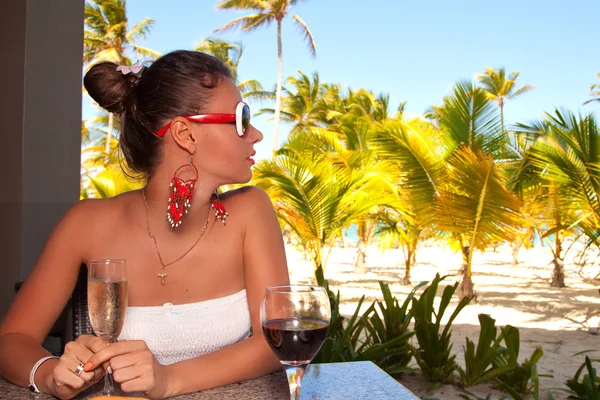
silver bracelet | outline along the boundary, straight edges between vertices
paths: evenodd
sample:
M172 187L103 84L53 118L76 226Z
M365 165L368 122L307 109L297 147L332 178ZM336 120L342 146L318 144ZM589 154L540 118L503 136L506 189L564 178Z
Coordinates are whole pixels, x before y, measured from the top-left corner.
M34 393L41 393L39 389L36 385L34 381L34 378L37 371L41 364L50 359L56 358L57 359L61 357L53 356L46 356L37 361L33 367L30 373L29 380L29 389Z

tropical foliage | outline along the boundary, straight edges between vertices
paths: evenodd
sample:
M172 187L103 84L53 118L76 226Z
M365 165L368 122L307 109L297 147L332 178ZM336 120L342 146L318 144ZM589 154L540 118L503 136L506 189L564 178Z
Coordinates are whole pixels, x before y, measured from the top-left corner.
M194 50L204 52L213 55L227 65L231 72L234 81L245 98L254 97L271 97L269 92L265 92L261 84L256 80L249 80L239 81L238 74L238 68L244 49L242 43L238 42L230 42L217 38L209 37L200 42Z
M566 236L586 236L589 247L600 245L598 237L600 222L600 135L598 123L592 114L578 116L568 110L556 110L553 114L548 113L545 119L527 124L517 124L518 131L534 143L528 151L532 166L540 180L537 189L537 201L531 205L531 213L537 223L542 226L543 236L554 242L552 248L554 269L552 282L553 286L564 287L563 261L565 256L562 243Z
M600 101L600 84L596 83L590 86L590 94L595 97L592 99L585 101L584 104L588 104L587 103ZM600 80L600 74L597 74L597 78L599 78Z
M141 58L154 59L161 55L150 49L140 46L139 42L145 38L150 32L155 21L149 18L136 23L132 28L129 24L126 13L126 0L89 0L85 2L84 17L84 49L83 58L84 66L89 66L102 61L110 61L120 65L132 65L131 57L136 57L139 62ZM108 127L106 133L105 152L109 152L114 123L114 114L109 113Z
M538 348L522 363L518 364L519 342L518 330L509 326L497 330L493 317L480 315L481 331L477 346L470 338L465 341L465 369L457 367L451 344L452 323L461 310L475 299L473 255L510 242L516 265L519 247L532 245L535 236L552 249L550 284L563 288L567 237L584 242L588 249L600 246L600 135L597 116L560 109L547 113L542 119L508 124L505 119L505 103L533 89L533 85L516 83L520 73L488 68L473 81L461 80L422 116L410 119L405 111L406 102L390 105L390 95L328 82L317 72L299 72L283 80L281 24L299 2L295 0L274 1L219 0L217 9L249 12L215 30L219 32L237 28L246 33L277 23L278 73L274 94L254 79L241 79L242 44L211 37L203 39L194 49L215 55L229 67L243 97L270 101L257 114L274 115L274 155L256 164L253 182L269 193L283 229L290 233L290 240L312 260L316 282L327 287L332 307L332 320L325 343L316 360L320 362L371 360L393 375L410 370L411 359L430 382L452 382L460 375L461 385L472 385L491 380L514 398L539 397L537 363L544 353ZM325 277L328 254L335 245L348 245L347 231L356 231L356 271L368 271L367 247L375 241L383 250L398 246L403 250L404 284L410 284L419 248L424 241L441 241L462 254L461 281L437 291L444 277L436 276L421 294L421 283L400 304L386 284L380 283L382 301L373 301L368 308L363 295L351 317L339 314L340 295L332 292ZM141 45L155 23L149 18L129 25L125 0L85 0L84 68L103 59L130 66L136 60L156 58L159 54ZM82 123L82 197L110 197L141 186L141 182L130 181L121 170L118 149L118 117L102 113ZM572 398L597 398L599 377L589 357L567 385ZM310 53L315 56L315 41L306 23L295 14L292 18L307 42ZM279 150L279 120L290 125L290 132ZM599 84L591 86L592 102L600 100ZM460 297L453 310L448 310L455 293Z
M505 101L512 99L534 88L532 84L527 84L518 89L515 90L516 80L520 74L517 72L512 72L507 76L504 68L503 67L496 70L488 67L483 74L478 74L478 79L488 98L496 102L500 110L501 121L502 125L502 132L505 132L504 125L504 109Z
M458 283L444 287L437 311L434 304L439 284L447 277L441 277L437 273L430 285L425 289L418 299L413 298L411 312L415 322L414 328L419 347L411 346L412 353L423 375L429 382L438 383L454 383L455 373L458 369L458 365L455 360L456 355L452 353L451 333L453 321L464 307L471 301L472 297L463 297L455 308L442 328L442 319L458 287Z
M232 29L239 29L244 32L250 32L262 27L266 27L275 22L277 26L278 73L276 90L275 117L273 145L275 151L279 145L279 126L282 98L283 73L282 66L282 39L281 32L283 19L290 13L291 9L299 3L299 0L273 0L257 1L235 0L220 0L216 9L225 10L238 10L246 12L254 12L252 14L238 18L216 29L215 32L220 32ZM301 34L305 38L309 50L312 56L316 56L316 45L312 34L306 23L297 15L293 15L292 17Z
M131 65L131 55L139 57L157 58L160 54L139 44L150 32L155 21L147 17L130 27L126 13L126 0L88 0L85 5L84 18L85 27L84 34L84 56L83 60L85 64L101 61L110 61L120 64Z
M476 347L472 340L466 337L466 344L464 349L465 365L465 369L458 367L462 382L467 387L476 385L498 377L506 376L508 372L514 369L517 365L517 361L516 357L512 357L514 352L511 347L509 353L510 357L503 359L503 363L494 362L500 357L502 339L511 337L516 329L510 326L503 328L503 334L498 336L495 321L492 317L486 314L481 314L478 316L480 324L480 333L478 342ZM507 343L511 344L514 342L507 340Z

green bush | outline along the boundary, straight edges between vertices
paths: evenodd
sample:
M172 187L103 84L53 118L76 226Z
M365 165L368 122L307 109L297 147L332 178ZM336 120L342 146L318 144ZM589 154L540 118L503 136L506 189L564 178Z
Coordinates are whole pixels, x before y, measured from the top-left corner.
M466 338L466 346L464 350L465 366L464 370L460 367L458 368L462 382L466 387L473 386L501 376L516 367L518 359L510 357L506 359L507 363L497 363L494 366L494 360L499 357L500 343L502 339L502 334L497 338L497 329L495 325L495 320L486 314L479 314L480 328L480 334L476 350L474 343L468 338Z
M327 289L331 307L331 319L326 339L321 349L312 362L317 363L343 362L354 361L372 361L388 373L394 375L404 372L414 372L408 365L413 357L407 342L415 333L409 329L411 318L408 308L415 292L426 283L418 284L400 305L397 299L393 297L387 284L379 282L383 297L383 302L375 301L359 318L360 310L364 302L365 296L361 297L356 309L350 318L343 317L339 312L340 298L339 290L335 295L329 288L328 280L324 279L322 268L316 270L317 283Z
M418 285L408 294L401 306L396 298L392 296L389 286L382 282L378 282L383 296L383 302L376 301L366 310L361 319L362 328L366 336L367 345L364 349L366 359L374 359L375 363L389 374L393 375L405 372L415 372L408 365L412 358L412 353L409 347L408 341L415 333L408 328L412 317L408 309L416 291L426 284L426 281ZM371 357L372 353L377 357Z
M451 354L452 347L451 340L451 329L452 323L461 310L471 301L472 297L464 297L455 308L443 330L440 332L442 318L458 286L458 282L451 286L446 286L443 291L438 311L434 310L434 303L439 283L447 277L437 274L431 283L423 292L419 298L412 298L412 304L411 313L415 321L414 327L419 347L409 346L425 378L431 383L454 383L454 374L458 367L455 361L456 356Z
M539 376L552 377L551 375L538 375L537 364L544 354L542 349L538 347L533 351L532 355L518 366L518 360L520 345L520 333L518 328L508 325L502 329L501 336L505 344L506 348L500 348L498 356L494 361L495 367L502 367L511 364L517 364L513 369L498 377L495 386L509 394L516 400L524 400L524 396L531 395L534 400L539 400Z
M362 296L356 310L350 320L339 314L340 296L339 290L336 296L329 288L329 283L324 277L321 266L315 272L318 285L325 287L329 298L331 309L331 318L326 338L322 347L313 360L313 363L325 363L340 362L357 361L359 357L358 351L360 348L359 344L360 328L358 315L363 302L364 302L364 296Z
M566 384L569 387L570 391L564 390L571 395L569 395L568 399L579 400L600 400L600 378L596 375L596 370L591 363L600 361L596 359L592 360L587 355L583 364L577 370L573 378L567 381ZM580 376L585 368L587 374Z

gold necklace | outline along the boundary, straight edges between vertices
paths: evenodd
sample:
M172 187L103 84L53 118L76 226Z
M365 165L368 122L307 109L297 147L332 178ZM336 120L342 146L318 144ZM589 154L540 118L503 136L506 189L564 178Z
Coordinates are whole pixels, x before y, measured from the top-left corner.
M199 236L190 248L179 257L173 261L165 264L160 253L156 237L152 233L150 227L148 207L146 200L145 193L145 189L142 189L141 191L146 214L148 235L153 240L156 251L162 268L161 272L157 274L157 277L161 279L161 285L165 286L166 282L165 279L168 275L165 270L166 267L174 264L179 261L189 253L198 243L204 235L207 229L210 219L210 206L209 209L208 216L205 224L202 231Z

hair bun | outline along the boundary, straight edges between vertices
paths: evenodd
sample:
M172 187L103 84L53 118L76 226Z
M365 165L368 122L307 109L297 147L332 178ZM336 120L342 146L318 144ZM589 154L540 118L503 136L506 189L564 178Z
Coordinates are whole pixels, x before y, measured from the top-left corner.
M117 70L117 65L112 62L102 62L92 66L86 74L84 78L84 86L91 97L104 109L112 113L122 113L125 109L125 104L131 90L130 78Z

